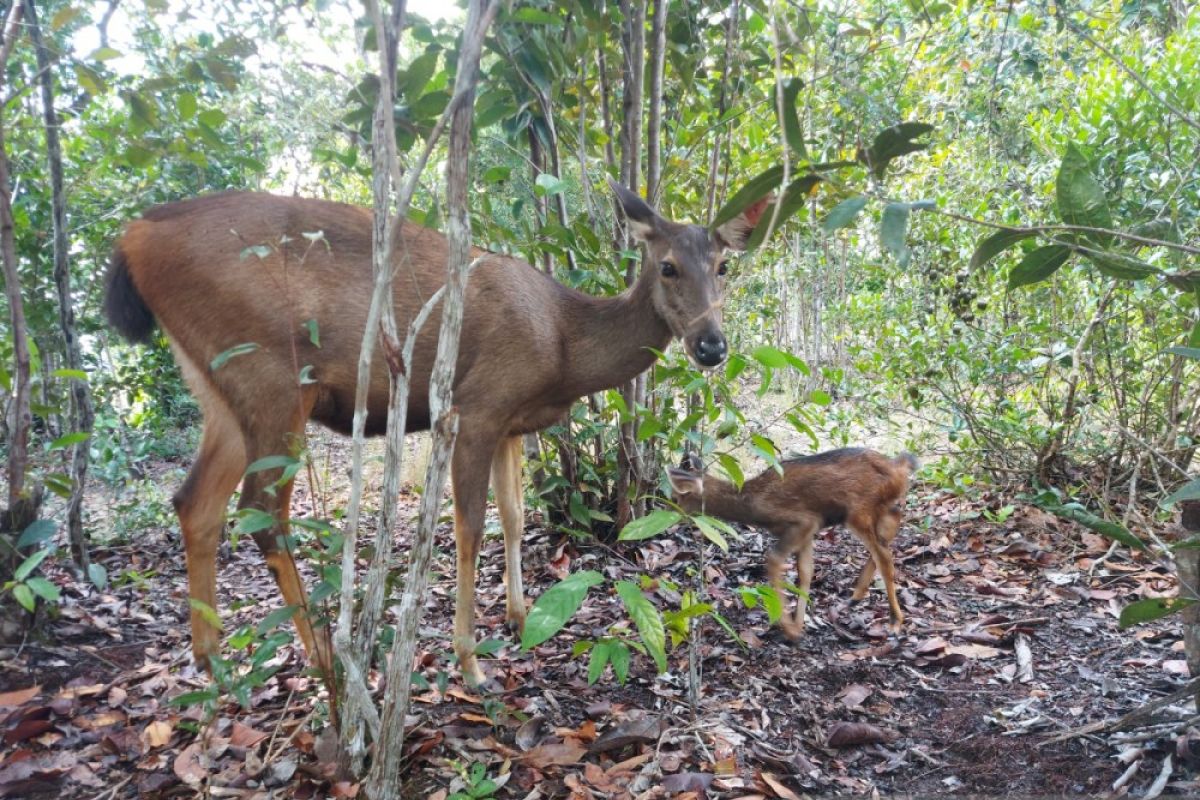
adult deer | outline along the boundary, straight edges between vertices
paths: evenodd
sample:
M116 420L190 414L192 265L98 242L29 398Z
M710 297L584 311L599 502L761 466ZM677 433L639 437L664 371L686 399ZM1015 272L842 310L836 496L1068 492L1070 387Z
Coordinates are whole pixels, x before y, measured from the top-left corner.
M157 323L166 333L184 377L203 409L204 429L198 457L174 501L184 538L190 597L215 609L215 559L229 497L243 480L239 507L260 509L276 517L276 527L253 534L288 604L298 609L293 618L308 654L323 671L333 665L327 634L313 632L301 579L284 541L292 482L267 491L280 478L279 470L244 473L247 465L268 455L292 452L310 418L344 434L351 429L357 358L372 287L370 211L342 204L253 193L226 193L157 206L130 224L114 247L104 305L109 322L130 341L148 341ZM618 297L595 298L565 287L525 262L499 254L485 257L469 279L454 391L460 427L452 462L458 577L454 645L465 679L476 684L485 679L475 657L474 590L490 473L504 534L507 621L520 629L526 616L519 547L523 526L520 436L556 423L582 395L619 385L648 368L673 337L682 338L695 362L711 368L727 355L721 324L726 251L741 249L762 212L762 203L717 230L665 220L628 188L612 185L634 235L646 245L648 258L635 285ZM401 331L445 279L448 246L442 234L406 222L396 249L395 308ZM416 343L407 424L410 431L429 427L428 384L437 345L437 333L427 332ZM368 434L384 432L389 383L381 354L376 356L369 395ZM203 666L219 647L219 632L194 608L191 615L194 657ZM218 355L250 342L241 355L211 367ZM314 232L323 233L324 243L312 244ZM319 346L309 333L316 319Z

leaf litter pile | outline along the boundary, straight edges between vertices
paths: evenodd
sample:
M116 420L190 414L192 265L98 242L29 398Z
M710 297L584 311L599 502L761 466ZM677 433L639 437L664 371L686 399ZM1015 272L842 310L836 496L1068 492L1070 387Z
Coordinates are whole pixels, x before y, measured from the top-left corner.
M503 627L502 542L490 523L480 563L479 628L492 685L481 692L464 687L451 660L454 546L449 524L439 529L406 746L409 797L794 798L819 794L1156 795L1200 792L1191 776L1200 762L1200 728L1177 624L1172 618L1122 631L1116 626L1120 607L1135 599L1175 594L1170 570L1052 515L1017 502L1011 515L994 513L1003 498L968 500L915 488L895 547L906 625L898 637L888 632L886 602L878 586L856 607L847 602L866 551L847 531L825 531L816 542L816 569L805 637L793 645L770 626L763 607L749 608L737 588L763 584L765 535L750 529L724 553L682 525L635 547L578 541L530 522L523 548L527 591L532 600L569 573L593 569L605 576L562 632L525 653ZM335 780L337 750L323 687L307 672L299 644L281 646L268 664L279 669L243 691L242 704L225 695L213 714L171 700L203 690L209 681L191 665L183 555L175 534L163 527L94 555L119 582L102 592L50 570L65 599L53 618L41 619L23 644L0 649L0 797L237 797L352 798L361 787ZM573 655L574 644L610 634L613 625L633 627L612 585L651 577L647 595L662 610L679 609L680 590L699 585L701 570L708 598L745 646L709 619L697 644L699 703L689 702L689 642L671 649L667 673L657 676L652 658L634 653L624 687L610 668L589 687L587 656ZM234 551L224 544L218 576L225 631L258 623L279 606L276 590L256 549L246 540ZM310 496L299 485L292 513L303 515Z

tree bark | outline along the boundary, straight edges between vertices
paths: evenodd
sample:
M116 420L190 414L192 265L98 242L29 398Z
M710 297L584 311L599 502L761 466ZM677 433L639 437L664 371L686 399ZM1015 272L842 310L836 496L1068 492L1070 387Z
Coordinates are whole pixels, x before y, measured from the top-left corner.
M1180 597L1200 601L1200 552L1200 547L1179 547L1175 553L1179 584L1178 593ZM1182 614L1185 649L1190 673L1193 678L1200 676L1200 602L1184 608ZM1181 503L1181 525L1190 537L1200 536L1200 501L1185 501ZM1194 698L1196 709L1200 713L1200 687L1197 688Z
M3 263L14 351L13 390L9 408L8 503L0 527L9 531L21 531L37 517L41 496L40 487L26 488L29 436L32 425L31 402L31 365L27 323L24 312L15 242L15 222L12 210L11 172L7 152L4 121L0 116L0 257ZM19 32L20 4L13 2L9 8L0 50L0 89L3 85L8 58Z
M496 0L470 0L460 49L454 94L449 106L451 117L446 176L448 260L438 347L430 384L430 415L434 447L421 504L418 528L410 550L409 563L387 675L387 687L374 759L367 781L367 793L372 800L382 800L400 797L405 718L409 707L411 688L410 676L415 655L418 627L424 608L434 533L457 430L457 412L452 405L452 392L462 320L466 284L470 269L471 233L468 204L471 133L475 92L483 40L500 6ZM459 602L473 602L473 598L459 598Z
M54 276L59 302L59 318L68 369L81 374L84 369L71 292L71 282L61 144L59 138L59 122L54 104L54 82L49 54L43 40L33 0L23 0L27 28L35 49L41 87L47 156L51 180ZM90 442L86 439L71 447L72 492L68 504L68 532L73 557L85 574L89 566L88 545L82 522L82 507L89 460ZM70 378L70 432L91 435L94 419L94 411L87 379L77 375Z

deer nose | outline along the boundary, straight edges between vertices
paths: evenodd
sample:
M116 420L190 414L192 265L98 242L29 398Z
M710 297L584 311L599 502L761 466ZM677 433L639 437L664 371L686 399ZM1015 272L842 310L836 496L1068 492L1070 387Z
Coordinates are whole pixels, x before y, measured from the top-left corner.
M724 336L719 332L710 332L702 335L696 342L695 351L696 360L703 366L711 367L720 364L725 358L727 351L727 345Z

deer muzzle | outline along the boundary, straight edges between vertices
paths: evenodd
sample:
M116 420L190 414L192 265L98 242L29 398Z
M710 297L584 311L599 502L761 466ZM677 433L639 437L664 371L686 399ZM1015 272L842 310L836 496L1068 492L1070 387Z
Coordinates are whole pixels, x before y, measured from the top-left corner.
M689 348L697 363L702 366L711 368L720 364L726 357L728 350L726 340L722 333L718 331L706 331L693 338L689 343Z

